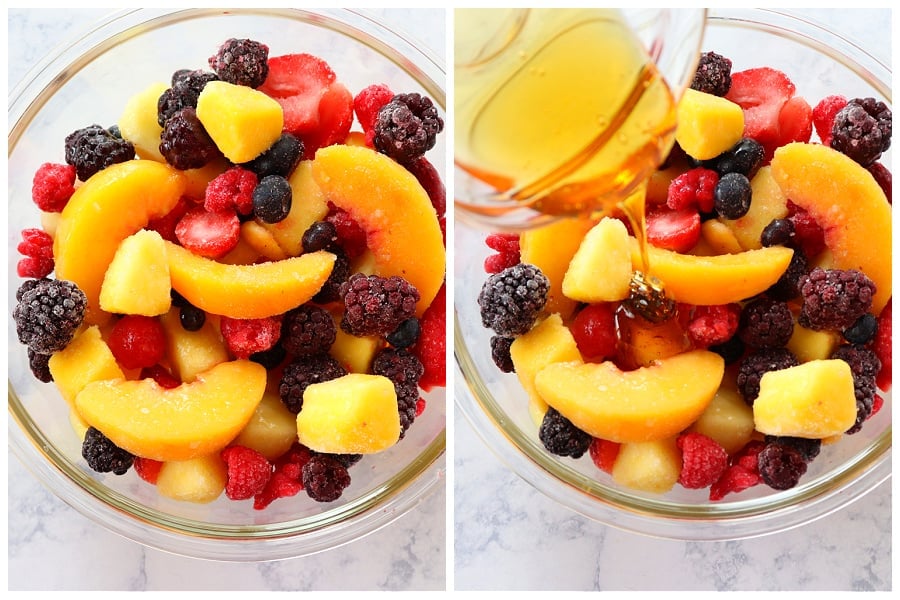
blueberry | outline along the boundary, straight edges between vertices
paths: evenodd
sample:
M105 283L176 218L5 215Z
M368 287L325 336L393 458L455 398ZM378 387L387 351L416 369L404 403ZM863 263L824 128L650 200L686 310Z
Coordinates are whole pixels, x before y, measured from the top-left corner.
M202 328L205 322L205 312L202 310L190 304L186 304L181 306L179 314L180 322L183 328L187 331L197 331Z
M414 317L410 317L399 324L397 328L386 336L387 343L396 348L407 348L416 343L420 334L420 323L418 319Z
M745 215L749 210L751 199L751 189L749 179L741 173L727 173L720 178L714 191L715 210L723 217L729 219L737 219Z
M787 245L794 236L795 230L793 222L788 219L774 219L765 227L761 233L760 241L762 246L769 247L779 245Z
M326 249L337 243L338 238L336 228L333 223L326 221L317 221L312 224L303 234L301 241L304 252L313 252Z
M843 331L843 337L852 344L864 345L873 339L877 331L878 325L878 321L876 317L870 313L866 313L857 319L850 327Z
M292 203L292 189L287 179L279 175L269 175L261 179L253 192L253 212L256 217L265 222L272 224L280 222L289 214Z
M764 156L764 150L761 144L752 138L742 138L737 144L716 159L715 169L721 176L730 173L740 173L751 179L763 162Z
M303 141L289 133L283 133L269 149L253 160L240 166L257 174L260 179L270 175L280 175L284 177L289 176L301 159L304 149Z

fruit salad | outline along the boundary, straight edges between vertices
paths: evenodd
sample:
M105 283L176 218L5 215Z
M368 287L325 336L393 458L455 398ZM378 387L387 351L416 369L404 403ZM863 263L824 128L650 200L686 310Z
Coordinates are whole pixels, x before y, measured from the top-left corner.
M445 385L445 191L440 174L426 156L443 128L443 120L430 98L376 83L352 92L323 58L302 52L274 57L262 41L233 38L214 49L206 64L189 65L133 93L119 115L94 115L91 120L114 120L111 126L92 124L60 135L60 153L48 152L45 164L35 165L32 197L40 220L21 232L14 322L35 377L60 391L60 419L69 420L82 441L82 457L93 472L139 477L167 498L203 504L223 496L263 509L276 500L303 492L316 502L334 502L351 483L352 466L401 442L427 405L422 393Z
M491 331L491 356L498 369L521 383L537 436L547 452L567 460L587 457L616 484L642 492L663 494L677 487L703 491L712 502L759 485L782 491L797 486L822 447L858 433L881 407L891 386L891 172L879 159L891 144L892 110L877 98L804 98L786 73L764 66L733 72L731 59L713 52L703 52L693 82L678 104L674 149L647 183L641 215L621 211L601 218L565 218L521 233L493 232L484 239L491 252L483 264L487 277L477 298L483 326ZM635 233L643 219L644 245Z

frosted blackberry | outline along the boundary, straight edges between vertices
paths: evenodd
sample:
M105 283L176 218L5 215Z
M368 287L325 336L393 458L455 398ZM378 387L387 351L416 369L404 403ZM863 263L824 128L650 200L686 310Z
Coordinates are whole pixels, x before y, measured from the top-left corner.
M64 280L46 279L30 280L27 286L23 285L16 294L19 300L14 309L13 316L19 341L38 354L51 354L66 347L83 321L87 304L87 297L74 283Z
M294 356L308 355L328 352L336 338L336 328L333 317L327 310L312 304L304 304L287 312L282 321L282 330L280 343L286 351Z
M853 98L835 116L832 128L831 147L843 153L863 166L867 167L879 159L882 153L890 147L892 131L892 111L885 104L870 98Z
M539 430L539 438L547 450L553 454L560 456L566 456L578 459L588 450L592 441L592 436L581 430L551 406L545 414Z
M797 322L804 327L816 330L829 330L842 331L850 326L860 317L869 311L877 287L863 272L855 270L824 269L816 267L801 281L800 290L803 302Z
M765 435L764 440L765 444L774 443L778 443L793 447L799 451L804 461L808 463L818 456L820 452L822 443L821 439L813 439L788 436L781 436Z
M31 348L27 348L27 354L29 362L29 368L36 379L45 383L53 382L53 376L49 369L49 360L52 355L46 354L35 353Z
M285 132L274 142L272 146L256 158L240 166L255 173L260 179L270 175L279 175L287 178L293 171L301 159L304 149L303 141L292 134Z
M218 149L197 116L194 108L188 107L180 110L167 120L160 137L159 151L168 163L179 170L188 170L202 167L221 155Z
M256 88L264 83L268 75L268 56L269 48L264 44L248 39L230 38L221 45L216 54L209 58L208 64L221 80L229 83Z
M791 351L783 347L769 348L760 349L747 355L740 363L736 381L738 389L746 403L752 406L759 393L759 384L762 377L767 372L779 370L799 365L800 361Z
M537 317L546 305L549 288L549 281L539 268L531 264L519 263L489 277L483 286L478 297L483 326L494 330L497 334L508 337L513 337L526 333L533 325Z
M777 442L773 442L765 445L758 455L758 464L760 476L765 484L776 490L785 490L795 487L807 469L807 463L799 450L790 445Z
M157 122L163 128L167 120L173 116L180 110L184 108L196 108L199 96L208 82L218 80L218 76L214 73L200 70L181 70L173 74L172 85L163 92L157 102Z
M345 307L340 326L345 332L358 336L377 335L384 336L394 330L402 321L415 315L416 305L420 297L417 289L409 282L398 276L385 277L355 273L341 287L341 295Z
M326 353L302 356L295 359L285 367L279 386L279 394L283 403L294 414L298 414L302 408L303 395L307 387L312 384L332 380L347 374L346 369L335 359Z
M129 142L116 137L100 125L96 124L74 131L65 138L65 157L66 163L74 166L79 180L85 181L99 171L113 164L121 163L135 158L135 151L133 145Z
M800 296L800 287L809 270L809 265L808 260L800 248L795 248L787 269L772 286L766 290L766 295L775 300L785 301L792 300Z
M343 492L350 484L351 480L347 467L334 457L326 454L314 454L303 466L301 472L302 483L309 497L318 502L331 502L340 498Z
M874 397L877 392L876 378L881 368L881 361L873 351L861 345L843 344L832 353L831 358L844 360L850 367L853 379L857 411L855 423L846 433L851 434L856 433L861 429L863 424L871 415L874 405Z
M397 94L392 100L379 109L375 122L374 148L401 164L408 165L434 147L437 134L442 131L444 124L430 98L417 93Z
M732 61L725 57L714 52L703 52L701 56L690 87L695 90L718 96L725 96L731 88L731 77Z
M99 473L107 473L111 472L117 475L124 475L132 466L134 457L131 453L117 446L101 432L93 427L89 427L86 431L82 446L82 455L91 469Z
M335 261L332 270L323 286L315 295L312 300L317 303L324 304L341 300L341 288L350 276L350 260L346 253L339 246L329 248L329 251L336 255Z
M510 348L515 338L505 337L496 335L491 337L490 342L492 359L494 363L502 372L507 373L515 372L515 367L510 352Z
M747 345L757 348L767 348L785 346L793 333L793 315L787 303L764 297L760 297L746 304L741 312L738 330L738 335Z
M410 426L414 422L416 415L416 406L419 396L418 382L424 373L424 366L416 356L403 349L385 348L377 353L373 360L372 367L372 373L386 377L392 381L397 397L401 428L401 439Z

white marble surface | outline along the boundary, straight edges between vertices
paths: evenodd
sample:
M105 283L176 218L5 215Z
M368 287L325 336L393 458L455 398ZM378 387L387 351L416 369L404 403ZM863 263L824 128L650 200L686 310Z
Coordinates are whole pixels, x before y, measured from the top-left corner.
M392 524L360 540L337 549L302 558L264 563L238 564L189 559L144 547L107 531L54 497L11 455L8 460L8 590L444 590L446 586L446 490L439 490ZM9 37L8 86L12 89L30 68L52 48L109 13L110 9L11 9L7 12ZM445 52L445 14L444 10L383 9L369 11L425 43L442 60Z
M491 453L457 409L454 440L454 583L457 590L839 590L892 590L891 485L888 481L846 509L803 527L785 533L741 541L692 543L654 539L613 529L587 519L555 503L510 471ZM812 18L830 25L890 64L891 58L891 21L889 11L851 10L807 10Z

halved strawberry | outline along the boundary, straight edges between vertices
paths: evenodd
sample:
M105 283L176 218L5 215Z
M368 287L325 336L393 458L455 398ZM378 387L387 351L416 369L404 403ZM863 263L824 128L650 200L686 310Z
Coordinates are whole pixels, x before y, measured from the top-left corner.
M436 387L446 387L446 286L442 285L437 295L423 314L420 325L421 329L419 339L411 350L419 359L423 365L424 372L419 381L419 387L427 392Z
M598 438L594 438L589 447L589 453L594 464L601 470L607 473L611 473L622 444L616 442L605 440Z
M772 155L780 137L779 118L783 105L794 96L796 88L792 81L781 71L768 67L759 67L733 73L731 87L725 98L741 106L744 112L744 136L753 138L765 147L768 159Z
M794 96L783 105L778 117L779 135L777 141L777 147L793 142L809 142L813 131L812 118L812 109L808 102L801 96Z
M665 208L651 211L646 216L646 233L648 243L656 247L683 253L687 252L696 245L700 237L700 216L697 210L692 208L677 210L671 210Z
M184 196L182 196L172 210L164 216L152 220L148 223L147 228L158 232L166 241L176 242L177 240L175 232L177 224L181 219L191 208L196 206L195 202Z
M276 99L296 96L318 96L338 78L327 62L311 54L300 53L272 57L268 59L269 72L265 82L257 89Z
M240 222L236 211L209 212L200 205L189 210L179 221L175 229L176 238L181 245L195 254L209 258L219 258L231 250L237 245L240 235Z
M841 95L829 95L819 101L812 111L812 119L815 130L822 143L830 146L832 135L832 130L834 119L837 113L846 106L848 102L847 98Z
M331 145L344 142L349 133L353 122L352 95L346 87L339 82L335 82L323 93L318 105L318 127L310 133L302 137L304 144L304 158L309 159L313 158L317 149Z

